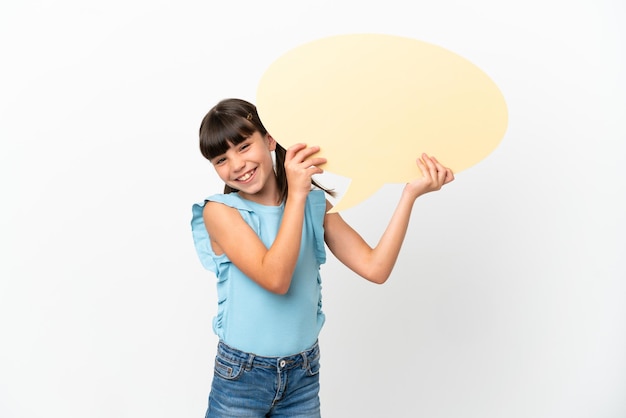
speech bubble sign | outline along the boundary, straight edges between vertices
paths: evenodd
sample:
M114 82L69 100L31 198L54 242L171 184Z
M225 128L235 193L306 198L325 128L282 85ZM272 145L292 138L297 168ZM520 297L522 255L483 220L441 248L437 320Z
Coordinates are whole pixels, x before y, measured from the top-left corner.
M464 58L439 46L405 37L376 34L349 34L329 37L306 43L287 52L271 64L259 81L256 104L261 120L275 139L286 148L298 142L321 146L320 155L329 159L323 170L351 178L348 189L332 210L339 211L354 206L374 193L386 183L405 183L422 176L414 160L424 152L433 156L457 173L477 163L493 151L501 141L507 128L508 116L504 97L494 82L479 68Z

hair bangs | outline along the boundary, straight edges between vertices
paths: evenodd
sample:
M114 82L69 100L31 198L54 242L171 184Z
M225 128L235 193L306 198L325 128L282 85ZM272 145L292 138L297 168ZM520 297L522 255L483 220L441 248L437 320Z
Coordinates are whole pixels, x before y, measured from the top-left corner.
M256 130L255 126L246 119L236 115L220 112L216 112L207 114L200 127L200 150L204 157L210 160L217 156L223 154L229 149L230 145L237 145L245 140L253 134Z

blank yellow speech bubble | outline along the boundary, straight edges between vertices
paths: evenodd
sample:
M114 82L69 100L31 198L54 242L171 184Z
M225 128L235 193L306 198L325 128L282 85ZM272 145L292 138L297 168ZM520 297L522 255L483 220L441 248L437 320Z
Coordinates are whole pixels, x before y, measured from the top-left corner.
M257 108L264 125L277 141L285 147L301 142L321 147L320 155L329 159L323 170L351 178L349 188L332 210L339 211L355 205L374 193L386 183L405 183L422 175L414 161L425 151L457 173L477 163L495 149L503 137L507 127L508 117L505 100L495 83L479 68L464 58L441 47L410 38L377 34L352 34L329 37L307 43L287 52L270 65L260 80L257 92Z

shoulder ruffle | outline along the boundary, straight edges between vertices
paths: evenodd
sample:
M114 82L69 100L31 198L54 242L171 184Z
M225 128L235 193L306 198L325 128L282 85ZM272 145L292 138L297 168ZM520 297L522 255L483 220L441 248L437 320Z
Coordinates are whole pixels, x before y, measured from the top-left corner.
M192 217L191 224L193 239L196 251L204 268L217 273L219 264L227 259L225 255L216 255L213 251L208 233L205 226L203 216L203 209L207 202L212 201L222 203L228 206L238 209L244 219L258 235L260 230L259 217L254 215L254 208L238 195L234 194L218 194L210 196L203 201L192 206ZM320 190L312 190L308 197L308 210L304 213L313 227L315 242L315 252L317 260L322 265L326 260L323 223L326 210L326 201L324 192Z
M321 264L325 263L326 259L326 255L324 237L324 230L323 225L326 212L326 201L325 192L321 190L312 190L308 196L310 211L307 211L307 216L311 216L311 220L315 237L315 252L317 260Z
M218 194L207 197L203 202L192 205L192 218L191 222L192 234L195 247L203 267L217 274L219 263L228 259L224 254L218 255L213 252L209 236L204 223L203 214L203 209L207 202L212 201L222 203L228 206L238 209L246 221L258 232L258 218L252 216L253 210L245 201L235 194Z

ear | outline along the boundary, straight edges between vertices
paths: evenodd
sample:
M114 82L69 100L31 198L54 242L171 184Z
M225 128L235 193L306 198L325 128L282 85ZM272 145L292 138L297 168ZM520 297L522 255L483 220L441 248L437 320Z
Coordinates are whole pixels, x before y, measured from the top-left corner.
M275 151L276 147L276 142L273 137L269 134L267 134L265 138L267 142L268 147L270 151Z

